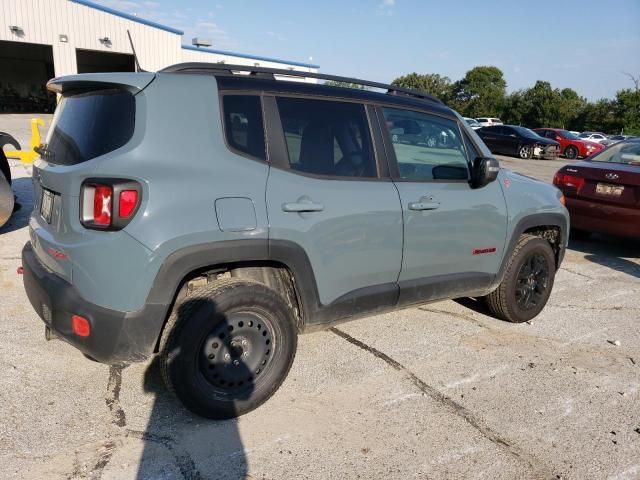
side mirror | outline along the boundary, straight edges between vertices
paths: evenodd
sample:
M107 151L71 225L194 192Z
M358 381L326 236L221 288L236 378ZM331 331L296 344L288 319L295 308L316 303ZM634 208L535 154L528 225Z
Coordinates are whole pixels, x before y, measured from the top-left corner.
M471 184L472 188L481 188L496 180L497 177L500 170L499 162L494 158L490 157L479 157L474 160Z

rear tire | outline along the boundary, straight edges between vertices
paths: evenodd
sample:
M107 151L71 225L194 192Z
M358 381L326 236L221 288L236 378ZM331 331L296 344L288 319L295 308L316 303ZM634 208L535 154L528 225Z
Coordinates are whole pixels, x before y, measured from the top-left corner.
M214 419L225 419L237 417L258 407L274 394L286 377L294 360L297 344L297 325L291 310L279 294L261 283L243 279L232 278L219 280L199 288L176 305L165 328L161 341L160 354L160 366L163 379L167 386L189 410L198 415Z
M571 159L572 160L577 158L578 156L578 152L577 147L569 145L565 150L564 155L567 159Z
M524 234L519 239L512 255L501 283L498 288L484 298L485 302L492 314L498 318L515 323L521 323L530 320L539 314L546 304L552 290L555 276L555 261L554 254L549 243L540 237Z

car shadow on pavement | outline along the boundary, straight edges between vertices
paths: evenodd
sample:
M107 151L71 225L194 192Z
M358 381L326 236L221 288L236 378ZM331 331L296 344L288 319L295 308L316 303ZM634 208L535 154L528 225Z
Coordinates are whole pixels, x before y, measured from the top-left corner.
M635 240L595 234L585 240L578 240L570 239L569 249L585 253L584 258L589 261L635 277L640 279L640 264L627 259L640 259L640 248Z
M20 229L28 225L30 215L33 208L33 186L31 177L22 177L13 179L11 187L14 193L16 205L14 208L14 212L5 225L0 227L0 235Z
M158 357L146 369L144 380L144 390L155 394L154 402L146 429L140 436L144 443L144 448L138 467L137 480L148 480L162 478L206 479L210 478L236 480L248 478L248 467L237 419L223 420L212 420L200 417L188 411L173 394L168 391L162 379ZM214 363L204 357L200 360L210 367L214 365L216 369L233 368L237 375L249 376L249 369L240 358L235 366L231 367L216 359ZM239 392L228 393L235 402L247 399L253 390L253 384ZM179 316L188 309L189 301L181 304ZM175 361L180 361L179 355L195 355L180 349Z

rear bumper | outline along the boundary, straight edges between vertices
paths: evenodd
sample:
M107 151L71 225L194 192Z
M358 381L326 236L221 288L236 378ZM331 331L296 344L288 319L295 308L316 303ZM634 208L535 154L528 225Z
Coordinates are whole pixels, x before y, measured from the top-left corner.
M109 309L90 303L81 297L75 287L41 265L29 241L23 248L22 255L24 287L31 304L44 322L61 338L92 358L102 363L117 364L142 361L152 355L163 323L167 305L148 304L139 312L123 312ZM79 315L84 317L90 322L91 332L87 337L76 336L72 331L71 315Z
M634 238L640 238L640 208L632 208L598 203L584 199L566 197L566 206L570 213L572 227L583 231L603 233Z

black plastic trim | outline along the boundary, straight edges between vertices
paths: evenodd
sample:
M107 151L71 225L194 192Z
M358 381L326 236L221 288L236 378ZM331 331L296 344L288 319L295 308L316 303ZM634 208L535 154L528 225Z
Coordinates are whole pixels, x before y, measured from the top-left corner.
M503 278L507 267L520 236L526 231L538 227L552 226L559 228L561 237L559 240L558 251L556 257L556 269L557 271L560 267L565 255L568 236L568 221L564 215L560 213L536 213L528 216L520 220L514 228L508 245L505 250L501 266L492 284L491 291L499 285Z
M142 361L152 355L158 335L163 324L168 305L156 304L147 304L142 310L135 312L123 312L109 309L93 304L82 298L75 287L44 267L36 256L29 241L22 250L23 280L28 299L37 313L51 330L60 338L71 344L90 357L102 363L115 364ZM79 337L72 332L71 315L81 315L89 321L92 333L87 337Z

